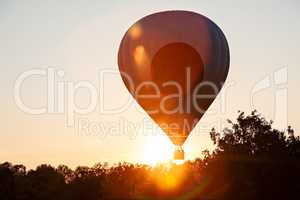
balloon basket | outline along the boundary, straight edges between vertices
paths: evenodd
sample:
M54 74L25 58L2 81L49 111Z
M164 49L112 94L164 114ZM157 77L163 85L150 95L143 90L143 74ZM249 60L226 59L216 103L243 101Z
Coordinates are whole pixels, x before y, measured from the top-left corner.
M173 159L176 160L184 160L184 151L181 147L177 147L174 152L174 154Z

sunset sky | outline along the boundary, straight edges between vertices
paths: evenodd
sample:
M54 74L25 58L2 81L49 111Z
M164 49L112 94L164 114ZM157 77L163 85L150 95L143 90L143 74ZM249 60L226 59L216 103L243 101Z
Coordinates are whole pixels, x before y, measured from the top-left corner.
M15 163L22 163L30 168L42 163L59 164L66 164L72 167L79 165L92 165L97 162L108 162L112 164L120 161L153 163L171 159L173 146L169 140L146 113L135 103L124 85L118 72L117 55L120 42L127 29L135 22L146 15L165 10L189 10L205 15L216 23L223 31L227 38L230 50L230 68L225 87L191 134L184 145L187 160L201 156L201 150L213 148L208 132L213 126L218 130L227 125L226 118L235 119L238 110L249 112L255 108L269 119L273 119L276 127L282 130L289 124L293 126L296 131L300 131L299 78L300 12L300 4L298 0L277 1L184 1L180 0L166 1L95 1L61 1L12 1L0 0L0 36L1 94L0 162L9 161ZM57 110L58 100L61 96L56 93L58 85L65 87L64 98L68 99L67 83L76 83L83 80L89 82L97 88L97 108L86 114L73 114L67 111L69 102L65 101L65 112L51 113L51 108L47 107L47 80L45 76L32 76L24 81L21 90L22 100L27 106L37 108L47 108L47 112L40 114L30 114L23 111L15 101L14 92L15 82L22 73L34 69L45 70L46 73L48 68L55 71L55 111ZM74 96L77 107L86 107L89 103L89 93L82 88ZM89 133L82 130L83 123L89 123L94 129ZM118 109L115 113L103 113L103 109L107 110ZM101 78L103 70L110 73ZM129 99L130 103L127 107L123 107Z

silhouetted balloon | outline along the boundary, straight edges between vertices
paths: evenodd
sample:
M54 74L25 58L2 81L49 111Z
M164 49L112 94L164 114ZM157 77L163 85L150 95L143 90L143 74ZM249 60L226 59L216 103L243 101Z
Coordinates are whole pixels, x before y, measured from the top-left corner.
M229 48L225 37L221 30L214 22L202 15L193 12L185 11L166 11L149 15L141 19L131 26L124 36L119 47L118 59L118 63L122 78L127 88L137 101L151 117L164 131L175 145L180 146L184 143L190 132L201 118L220 90L227 76L229 65Z

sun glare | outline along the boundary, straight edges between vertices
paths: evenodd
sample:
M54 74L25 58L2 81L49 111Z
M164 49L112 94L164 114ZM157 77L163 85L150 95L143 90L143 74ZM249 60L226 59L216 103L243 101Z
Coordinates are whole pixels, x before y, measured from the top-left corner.
M159 163L162 163L167 162L172 160L173 153L174 149L174 147L170 140L165 136L161 135L158 135L154 136L148 136L145 142L144 147L144 152L142 160L145 163L153 166Z
M148 57L145 49L144 46L140 45L138 46L134 49L133 55L134 59L134 60L138 66L143 66L143 64L147 63L148 59Z
M141 25L137 24L134 25L134 26L130 28L129 33L129 35L133 38L131 39L136 39L140 38L141 34L142 34L142 30Z

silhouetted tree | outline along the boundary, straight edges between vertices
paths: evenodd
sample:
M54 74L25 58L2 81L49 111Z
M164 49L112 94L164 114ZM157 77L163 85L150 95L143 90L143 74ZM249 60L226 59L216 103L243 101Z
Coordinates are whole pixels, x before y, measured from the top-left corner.
M249 116L245 116L244 112L240 112L236 122L228 121L231 126L230 128L225 128L222 133L218 133L213 128L211 132L211 139L217 146L213 153L213 159L209 160L210 164L207 168L212 171L212 175L217 176L216 168L222 168L220 177L223 177L224 185L229 184L227 192L225 192L228 199L236 198L241 199L291 199L296 197L300 187L300 183L299 142L299 137L295 137L292 128L288 127L287 132L279 131L272 128L272 121L268 121L254 110Z
M86 200L119 199L187 199L191 200L212 199L241 199L245 200L250 199L281 199L299 199L300 183L300 138L294 134L294 130L289 126L286 131L280 131L272 128L272 121L268 121L254 110L249 116L240 111L236 121L228 120L229 127L218 133L214 128L210 133L211 139L216 148L211 152L207 150L202 152L203 157L179 165L172 163L161 164L154 167L140 164L121 163L111 166L106 163L99 163L91 167L78 167L74 170L64 165L60 165L56 168L49 165L41 165L34 169L27 171L25 166L12 164L7 162L0 164L0 200Z

